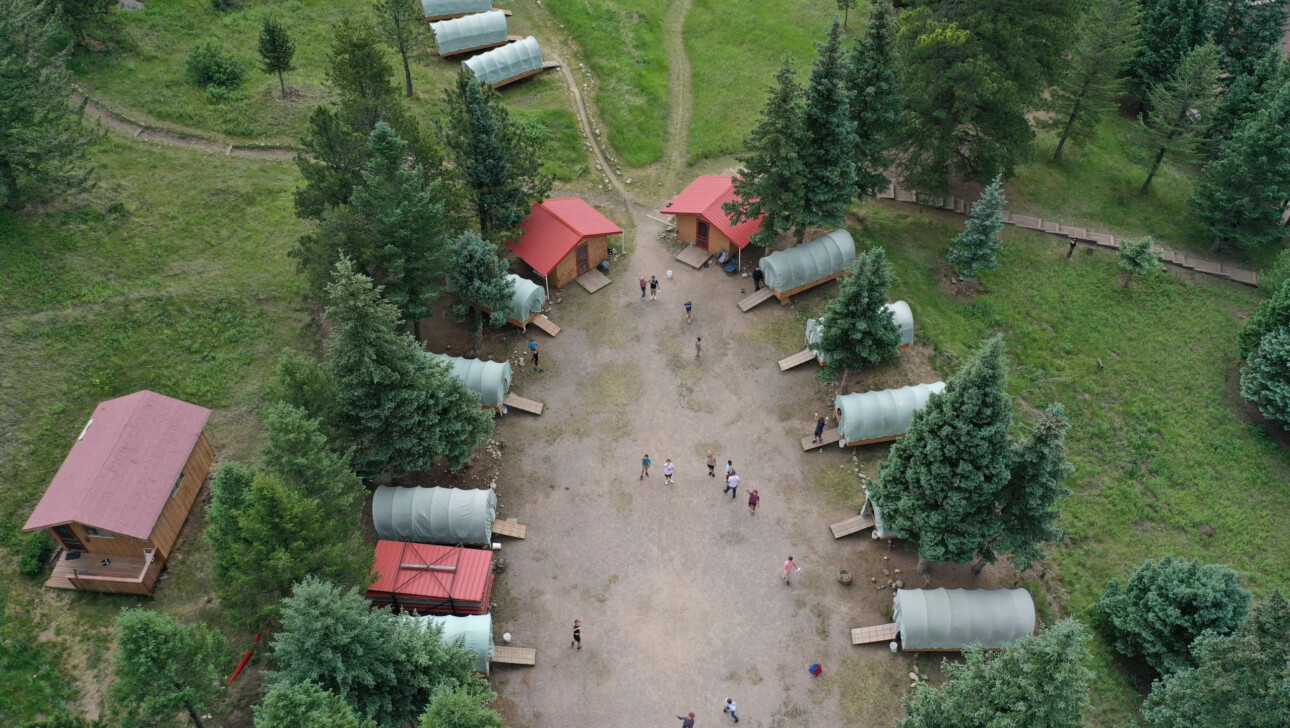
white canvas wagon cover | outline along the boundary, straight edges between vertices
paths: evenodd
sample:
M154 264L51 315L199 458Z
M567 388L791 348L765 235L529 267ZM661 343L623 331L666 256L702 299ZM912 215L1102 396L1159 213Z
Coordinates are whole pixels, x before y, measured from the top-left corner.
M499 407L508 392L512 379L512 370L509 362L495 362L490 360L470 359L440 354L428 353L429 356L449 364L452 375L460 381L469 389L480 395L483 406L490 407Z
M492 0L422 0L423 11L426 17L437 17L487 12L492 9Z
M526 73L543 67L543 58L538 42L532 35L523 40L493 49L463 61L463 66L473 72L480 81L496 85Z
M1032 634L1035 627L1035 611L1032 596L1024 589L965 590L940 588L931 590L897 589L894 600L893 619L897 626L903 648L907 650L955 650L977 645L989 649L1002 648L1026 635Z
M514 292L512 296L510 317L522 322L527 321L532 314L541 312L546 298L543 288L531 281L514 274L508 274L508 278L514 283Z
M442 56L485 46L495 45L508 42L506 14L500 10L494 10L431 23L430 26L434 34L437 48Z
M909 304L903 300L888 304L884 307L893 314L893 318L901 333L900 346L904 346L912 344L914 340L914 319Z
M372 507L373 522L379 538L383 540L446 545L469 544L490 544L492 540L492 524L496 516L497 504L496 492L490 489L458 489L435 487L401 487L379 486L374 493Z
M475 671L487 674L490 670L490 663L495 651L492 628L491 614L456 616L441 615L411 616L424 630L428 624L440 624L443 628L441 639L444 644L451 644L460 639L464 647L475 653L476 659L474 666Z
M774 252L760 260L759 265L765 277L765 283L775 291L783 293L835 274L851 267L856 258L855 242L848 231L839 229L804 244L784 250Z
M943 392L945 385L944 381L927 384L920 384L894 389L840 395L835 400L835 408L841 411L839 422L839 432L843 441L849 443L866 441L903 435L908 429L915 412L925 407L931 394Z

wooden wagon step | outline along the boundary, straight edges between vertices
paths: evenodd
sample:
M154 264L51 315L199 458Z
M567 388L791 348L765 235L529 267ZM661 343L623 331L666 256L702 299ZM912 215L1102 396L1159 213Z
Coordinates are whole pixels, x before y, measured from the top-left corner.
M896 639L897 633L897 626L894 622L889 624L851 629L852 645L868 644L882 642L889 642Z
M590 293L593 293L610 284L611 280L596 268L592 268L577 278L575 281Z
M805 437L801 439L801 443L803 451L808 451L836 443L841 439L838 429L828 429L823 432L823 442L813 442L813 436Z
M806 363L814 359L815 355L809 348L779 361L778 365L781 371L786 371Z
M701 268L711 256L710 252L694 245L687 245L675 258L696 269Z
M870 515L859 515L831 525L830 528L835 539L850 535L875 526L875 519Z
M773 297L775 295L773 290L768 287L764 287L753 294L742 300L738 304L740 309L745 312Z
M536 314L531 319L531 323L549 335L555 337L562 329L543 314Z
M531 666L535 665L536 653L536 649L505 646L494 646L494 653L491 662L501 664L507 664Z
M557 59L558 60L545 60L542 67L544 70L548 70L558 68L561 66L561 62Z
M522 397L513 393L508 393L503 399L502 404L509 408L512 408L531 413L537 415L541 415L545 405L540 402Z
M527 526L519 523L513 520L503 519L495 519L492 525L492 534L519 539L526 539Z

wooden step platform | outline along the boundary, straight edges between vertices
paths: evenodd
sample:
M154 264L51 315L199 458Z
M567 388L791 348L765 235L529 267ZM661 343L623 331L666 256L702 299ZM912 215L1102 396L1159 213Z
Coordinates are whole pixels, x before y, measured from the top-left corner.
M542 66L543 70L549 70L561 67L561 62L557 59L555 60L545 60Z
M744 313L775 296L775 292L771 289L767 287L763 287L758 291L742 300L737 304Z
M823 434L823 442L812 442L814 436L809 436L802 438L801 443L803 451L808 451L836 443L841 439L838 429L826 429Z
M499 535L511 538L525 539L527 526L512 520L502 519L495 519L492 525L492 532L495 536Z
M779 361L778 365L781 371L786 371L806 363L816 358L814 354L810 349L806 349Z
M577 278L575 281L590 293L593 293L610 284L611 280L598 269L593 268Z
M841 538L875 526L875 519L870 515L859 515L831 525L830 528L835 539Z
M499 664L506 664L531 666L535 665L536 657L536 649L505 646L494 646L494 653L491 662Z
M701 268L711 256L710 252L694 245L687 245L675 258L696 269Z
M539 313L534 315L529 322L554 338L560 332L561 328L556 324L544 315Z
M506 407L516 409L540 416L544 408L542 403L522 397L513 393L507 393L502 402Z
M889 642L895 640L897 635L897 626L894 622L889 624L859 628L853 628L851 631L852 645L870 644L881 642Z

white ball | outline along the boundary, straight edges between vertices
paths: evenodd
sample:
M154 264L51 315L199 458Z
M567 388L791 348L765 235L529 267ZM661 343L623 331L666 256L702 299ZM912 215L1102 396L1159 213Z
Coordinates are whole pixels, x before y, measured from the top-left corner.
M509 644L512 639L511 633L507 632L502 635L503 642Z

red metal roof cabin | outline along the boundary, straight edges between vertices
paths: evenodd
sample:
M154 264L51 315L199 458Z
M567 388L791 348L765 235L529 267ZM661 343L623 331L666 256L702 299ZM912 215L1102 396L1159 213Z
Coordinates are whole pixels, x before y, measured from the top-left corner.
M377 605L386 605L412 612L460 616L488 613L493 585L492 551L487 550L379 540L376 546L372 572L377 578L367 591L366 597Z
M734 189L732 178L728 176L699 176L659 212L676 216L677 234L679 240L711 252L724 248L732 255L736 255L749 244L751 236L760 230L763 217L732 224L722 208L725 203L740 200Z
M607 236L624 233L622 229L580 198L557 198L535 203L522 224L520 238L508 244L510 249L548 282L548 297L552 277L557 288L562 287L608 258Z

